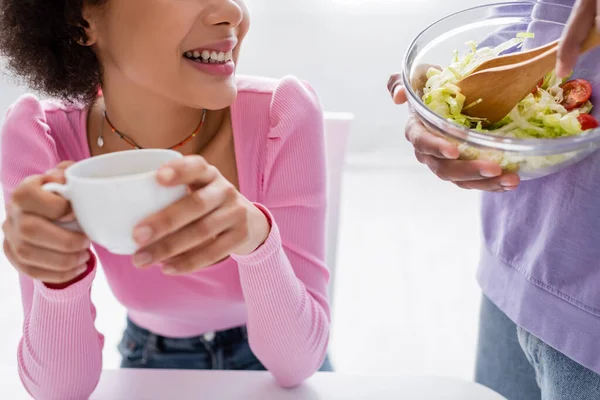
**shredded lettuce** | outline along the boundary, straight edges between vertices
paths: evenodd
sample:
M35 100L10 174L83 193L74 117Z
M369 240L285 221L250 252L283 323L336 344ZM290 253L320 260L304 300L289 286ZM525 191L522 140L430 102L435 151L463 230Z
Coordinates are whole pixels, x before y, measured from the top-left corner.
M439 115L447 119L471 129L475 129L484 132L492 132L503 136L519 138L555 138L563 136L582 134L582 130L577 118L582 113L590 113L592 106L589 102L583 107L569 112L560 104L563 100L563 92L560 85L568 79L559 79L553 71L546 75L541 86L534 94L530 94L517 105L504 119L497 123L483 128L485 120L464 115L462 111L471 107L477 103L464 104L465 99L457 85L459 81L468 75L480 64L499 55L506 50L522 44L525 39L533 36L524 33L494 48L484 48L478 49L474 42L466 43L470 50L463 58L456 55L452 64L441 70L430 68L426 75L428 79L424 91L423 100L427 106Z
M505 51L522 45L525 40L534 36L530 33L521 33L514 38L493 48L486 47L478 49L475 42L467 42L468 51L462 58L456 51L452 63L441 70L432 67L426 72L427 82L423 91L423 101L433 111L444 118L470 129L502 136L523 139L533 138L550 139L567 136L584 134L578 120L579 114L591 112L593 106L589 101L578 109L567 111L561 104L563 100L563 91L561 85L570 78L559 79L553 70L545 76L541 85L536 91L525 98L502 120L489 126L484 119L467 116L462 112L475 105L478 101L465 105L465 99L457 85L460 80L467 76L482 63L498 56ZM509 169L524 161L499 151L483 151L464 144L459 147L463 157L469 159L486 159L499 162L502 166ZM536 161L530 163L529 167L540 168L547 165L552 165L563 161L564 155L554 156L536 157Z

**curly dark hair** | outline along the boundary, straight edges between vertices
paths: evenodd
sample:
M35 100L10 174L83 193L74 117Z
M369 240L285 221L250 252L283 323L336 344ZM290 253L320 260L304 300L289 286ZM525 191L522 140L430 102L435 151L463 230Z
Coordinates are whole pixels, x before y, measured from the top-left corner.
M101 80L101 67L99 61L91 48L79 44L87 42L85 28L89 26L82 14L84 4L99 6L107 0L0 0L0 51L7 59L9 69L24 80L32 89L71 102L84 102L89 104L95 99Z

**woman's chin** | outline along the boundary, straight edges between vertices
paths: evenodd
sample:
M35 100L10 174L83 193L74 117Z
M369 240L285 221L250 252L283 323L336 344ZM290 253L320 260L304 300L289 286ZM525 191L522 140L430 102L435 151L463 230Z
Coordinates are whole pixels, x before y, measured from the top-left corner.
M208 92L203 94L202 98L198 98L194 105L197 108L203 108L209 110L220 110L228 107L232 105L236 99L237 95L237 89L234 85L233 87L224 88L220 91L212 96L208 95L207 97Z

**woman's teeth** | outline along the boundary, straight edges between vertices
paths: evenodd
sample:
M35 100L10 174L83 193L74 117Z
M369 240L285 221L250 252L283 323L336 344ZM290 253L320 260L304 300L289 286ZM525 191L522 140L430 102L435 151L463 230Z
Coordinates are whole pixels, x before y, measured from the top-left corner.
M184 54L186 58L199 62L203 63L218 64L223 64L227 62L232 60L232 51L225 52L221 52L205 50L201 52L197 51L189 51Z

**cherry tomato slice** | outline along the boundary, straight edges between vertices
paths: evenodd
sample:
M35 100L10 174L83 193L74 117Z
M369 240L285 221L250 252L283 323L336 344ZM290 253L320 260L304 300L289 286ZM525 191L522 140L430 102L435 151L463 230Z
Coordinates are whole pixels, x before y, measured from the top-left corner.
M600 124L592 115L586 114L582 114L578 116L578 121L580 122L582 130L587 130L596 128L600 126Z
M563 90L563 95L564 99L562 105L569 111L579 107L589 100L592 94L592 88L591 83L584 79L576 79L567 82L562 85L561 86Z

